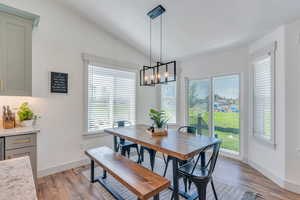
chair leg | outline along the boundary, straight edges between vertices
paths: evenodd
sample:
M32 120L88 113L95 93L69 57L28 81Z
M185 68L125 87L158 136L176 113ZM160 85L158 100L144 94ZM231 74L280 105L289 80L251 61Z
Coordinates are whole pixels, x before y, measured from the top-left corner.
M188 180L188 185L189 183L188 187L190 191L191 188L192 182L191 180Z
M172 192L171 200L175 199L174 198L174 193Z
M123 147L121 147L121 154L122 156L126 156L126 149Z
M107 177L107 171L105 170L103 170L103 174L102 179L106 179Z
M215 198L215 200L218 200L218 198L215 188L212 177L211 179L211 184L212 188Z
M185 193L187 193L187 177L183 177L184 187Z
M127 148L127 152L128 158L130 158L130 154L131 148Z
M206 194L207 184L209 183L205 182L201 182L203 183L195 183L195 185L196 185L199 197L199 200L206 200Z

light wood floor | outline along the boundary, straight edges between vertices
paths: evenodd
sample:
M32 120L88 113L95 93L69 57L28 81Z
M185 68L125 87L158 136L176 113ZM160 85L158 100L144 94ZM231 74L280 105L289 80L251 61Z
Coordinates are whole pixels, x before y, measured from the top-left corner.
M225 158L219 158L214 177L215 177L225 183L236 186L245 186L261 194L268 200L300 200L300 195L289 192L281 188L247 165L240 162ZM102 200L104 199L99 191L100 184L90 184L86 178L75 172L79 169L73 169L38 179L38 194L39 200Z

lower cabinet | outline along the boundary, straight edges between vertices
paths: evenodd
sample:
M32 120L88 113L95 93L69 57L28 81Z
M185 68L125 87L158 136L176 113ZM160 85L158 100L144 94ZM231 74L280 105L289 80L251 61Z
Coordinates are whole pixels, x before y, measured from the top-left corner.
M7 150L5 153L5 159L11 159L21 157L28 156L30 157L31 165L33 170L33 174L36 179L37 174L36 167L36 147L25 147L23 148L11 150Z
M30 158L32 168L34 177L36 181L37 175L37 162L36 141L36 133L32 133L30 134L29 134L14 136L5 137L5 159L11 159L20 157L29 156Z

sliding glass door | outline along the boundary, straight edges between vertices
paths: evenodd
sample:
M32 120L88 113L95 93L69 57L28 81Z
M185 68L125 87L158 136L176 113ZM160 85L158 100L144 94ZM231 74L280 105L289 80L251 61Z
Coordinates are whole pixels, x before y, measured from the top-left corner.
M208 135L210 135L209 125L210 111L210 80L208 79L206 80L193 80L189 81L188 94L188 124L191 126L197 127L197 130L199 134Z
M224 76L219 76L201 80L189 80L188 83L188 124L197 128L199 134L208 135L216 135L223 140L222 147L224 149L234 153L239 153L240 149L240 79L239 75L228 75Z
M240 97L239 75L232 75L228 76L213 77L213 95L214 93L213 100L213 130L216 135L223 140L222 148L228 150L235 152L239 152L240 148Z

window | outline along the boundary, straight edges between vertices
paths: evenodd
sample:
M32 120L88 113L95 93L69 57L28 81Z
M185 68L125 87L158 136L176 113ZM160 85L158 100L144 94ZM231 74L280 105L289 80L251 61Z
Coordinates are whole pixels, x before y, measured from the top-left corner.
M169 117L169 119L168 124L176 124L177 120L177 83L175 80L174 82L170 82L164 85L161 85L161 110L165 110Z
M273 79L273 61L272 63L273 58L272 53L268 53L264 56L261 56L255 59L253 63L253 127L254 135L258 136L266 140L274 142L273 131L273 117L274 97L273 90L274 92Z
M197 128L198 134L207 135L217 135L223 141L221 148L235 154L240 152L240 76L237 74L232 75L218 76L200 80L188 80L188 106L188 124Z
M133 124L135 123L136 103L136 73L108 68L98 66L89 64L87 76L88 76L88 81L87 116L88 120L87 124L88 132L98 131L107 128L112 128L113 122L123 120L129 121Z

